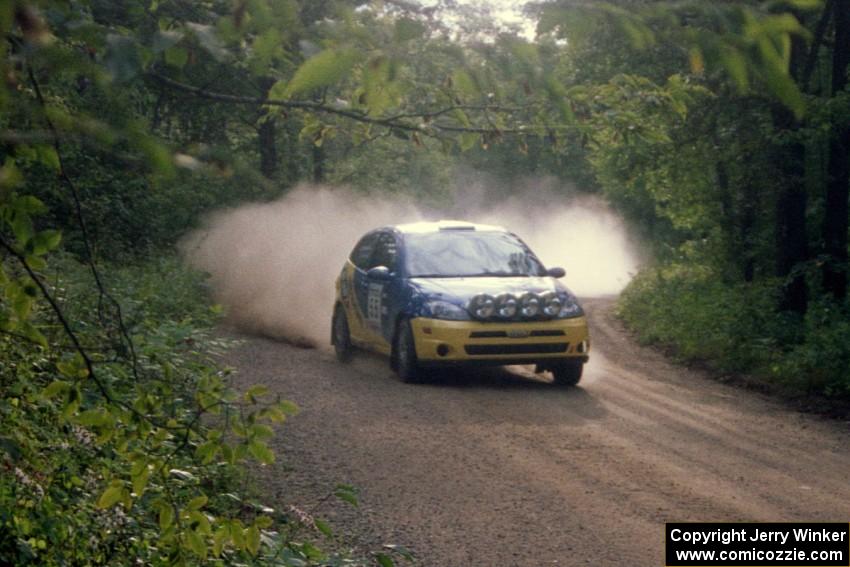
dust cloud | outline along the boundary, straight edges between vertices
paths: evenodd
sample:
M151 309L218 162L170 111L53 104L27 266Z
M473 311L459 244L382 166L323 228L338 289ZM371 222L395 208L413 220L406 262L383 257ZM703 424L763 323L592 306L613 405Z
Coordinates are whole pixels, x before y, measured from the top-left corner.
M210 274L210 282L215 300L224 306L229 321L245 330L310 346L326 345L329 341L330 323L334 298L334 283L352 247L364 233L379 226L419 220L419 214L412 205L396 202L392 203L323 187L300 186L275 202L247 205L215 213L206 220L203 228L189 235L179 246L190 266Z
M547 267L561 266L568 272L563 281L579 297L591 297L618 294L638 270L638 253L622 220L600 200L593 198L575 198L563 204L545 205L538 200L528 205L525 198L517 197L481 215L480 222L502 225L515 233L523 239ZM559 203L554 195L549 202Z
M190 266L209 273L214 299L225 307L229 321L244 330L310 346L328 345L334 292L334 282L354 244L363 233L375 227L427 219L452 218L502 225L519 234L548 266L564 266L568 272L564 282L580 297L619 293L637 267L636 255L621 221L599 201L580 199L511 197L496 206L471 206L469 197L442 211L423 211L407 201L358 195L346 190L315 186L300 186L274 202L245 205L211 214L202 228L185 237L179 248Z

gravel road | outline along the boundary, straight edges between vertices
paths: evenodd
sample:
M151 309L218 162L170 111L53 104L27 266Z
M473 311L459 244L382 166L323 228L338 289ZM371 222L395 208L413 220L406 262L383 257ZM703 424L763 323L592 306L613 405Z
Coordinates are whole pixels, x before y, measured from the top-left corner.
M584 301L589 316L593 350L580 387L570 389L555 388L523 367L446 372L423 385L406 385L395 379L384 359L362 353L349 365L338 364L330 351L300 349L262 338L249 338L228 356L243 385L261 383L300 405L302 412L286 423L273 442L280 455L277 463L257 471L268 500L309 508L341 481L360 487L360 508L335 503L323 506L321 514L358 549L379 549L383 543L401 544L416 553L419 565L440 567L582 565L663 566L663 528L666 521L850 521L850 430L848 424L800 414L767 397L713 381L700 372L672 364L654 351L634 344L614 317L611 298Z

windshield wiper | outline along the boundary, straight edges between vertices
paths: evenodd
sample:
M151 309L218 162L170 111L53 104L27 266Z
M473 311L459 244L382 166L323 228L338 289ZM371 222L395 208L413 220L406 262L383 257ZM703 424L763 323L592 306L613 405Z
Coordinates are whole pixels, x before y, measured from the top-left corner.
M504 271L498 271L496 272L488 272L469 274L419 274L408 276L411 278L466 278L489 277L532 277L531 275L522 273L516 273Z
M532 277L528 274L522 273L516 273L504 271L496 271L494 272L487 272L475 274L470 274L463 277Z
M444 274L439 274L435 273L433 274L417 274L409 276L411 278L457 278L468 277L464 275Z

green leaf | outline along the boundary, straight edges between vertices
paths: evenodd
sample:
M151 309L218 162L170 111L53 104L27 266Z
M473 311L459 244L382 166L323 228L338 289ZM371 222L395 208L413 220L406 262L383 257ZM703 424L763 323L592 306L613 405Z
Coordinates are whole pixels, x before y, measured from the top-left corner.
M19 196L14 199L11 206L13 210L33 215L38 215L46 212L47 208L41 200L33 196L26 195L24 196Z
M159 509L158 523L161 531L164 531L170 527L173 522L174 518L174 511L171 505L165 502L163 502Z
M42 391L42 395L47 398L51 398L56 396L67 391L70 387L70 383L60 380L56 380L50 384Z
M54 230L45 230L37 233L32 241L33 254L41 255L53 250L60 244L62 236L61 232Z
M308 92L321 87L333 85L345 77L360 58L359 52L351 49L327 49L310 58L299 67L292 78L281 91L276 86L272 88L272 93L287 98Z
M187 510L198 510L204 507L208 501L208 497L206 495L202 495L191 499L186 506Z
M394 567L395 564L391 557L387 555L382 553L377 553L375 558L378 564L382 567Z
M475 133L464 132L460 135L459 140L459 144L462 151L466 151L471 149L475 146L479 139L479 135Z
M356 507L360 504L357 497L357 491L352 485L341 484L336 487L335 494L337 498L350 504Z
M193 530L202 535L212 535L211 526L209 520L205 514L197 510L190 510L188 514L189 523Z
M545 80L545 88L550 99L557 107L563 120L568 123L575 123L575 117L571 107L567 92L565 88L560 82L555 79L550 77Z
M260 529L255 525L253 525L245 531L245 547L252 555L256 556L259 551L260 543Z
M25 212L17 211L16 212L11 220L10 224L15 237L20 244L24 245L32 238L34 230L31 215Z
M0 170L0 189L11 189L17 187L23 183L23 177L20 171L15 164L13 156L8 156Z
M201 534L193 530L185 532L187 544L190 550L196 555L202 558L206 558L207 554L207 547L205 539Z
M57 172L61 170L61 165L59 157L54 147L50 146L38 146L38 153L39 161L44 165Z
M111 417L103 408L98 408L85 411L76 416L75 420L78 424L89 427L97 427L105 425L111 422Z
M149 480L151 471L149 467L145 466L138 474L132 476L131 479L133 487L133 491L136 495L136 497L142 496Z
M268 387L264 385L253 385L244 393L243 399L247 402L252 403L257 403L258 398L265 396L268 392Z
M231 520L229 527L230 535L231 539L236 547L240 549L245 549L246 544L245 531L242 527L242 523L238 520Z
M120 501L123 497L124 488L122 483L119 481L113 481L107 489L101 495L97 503L97 507L101 509L105 509L113 506Z
M166 64L177 68L183 68L188 61L189 55L187 50L182 47L177 46L167 49L164 53L164 59Z
M284 52L282 47L283 41L280 31L273 27L269 27L253 41L250 63L251 69L258 74L264 73L266 69L274 64L274 60L284 56Z
M274 462L275 458L274 454L264 442L254 439L248 445L248 450L250 454L260 462L264 464L270 464Z
M314 524L319 532L323 534L328 537L333 537L333 532L329 524L324 521L320 519L315 519Z
M735 83L740 93L746 92L749 87L749 80L747 63L745 57L736 49L730 47L722 50L720 53L720 61Z
M195 452L196 456L205 464L212 462L219 450L220 444L214 441L208 441L198 446Z
M793 112L797 119L802 118L806 110L806 103L798 86L788 71L788 65L784 57L768 39L764 38L758 43L763 62L760 69L771 92L780 102Z
M213 555L218 558L221 554L225 544L230 538L230 532L226 526L221 526L215 533L213 537Z
M253 438L260 439L266 439L272 437L274 433L273 429L267 425L263 424L255 424L250 427L250 434Z
M44 271L47 267L47 262L42 258L38 256L30 255L26 257L26 263L35 271ZM31 240L30 244L33 242Z
M278 402L276 407L287 416L292 416L296 415L299 411L298 406L293 402L285 400Z
M480 92L475 82L467 71L460 69L456 69L452 75L452 84L459 93L466 96L467 98L471 98L479 96Z
M19 289L16 292L12 298L12 307L15 314L19 320L24 320L29 317L33 303L31 297Z
M48 343L46 338L37 327L36 327L29 321L25 321L19 324L19 331L26 337L37 344L46 349L48 348Z

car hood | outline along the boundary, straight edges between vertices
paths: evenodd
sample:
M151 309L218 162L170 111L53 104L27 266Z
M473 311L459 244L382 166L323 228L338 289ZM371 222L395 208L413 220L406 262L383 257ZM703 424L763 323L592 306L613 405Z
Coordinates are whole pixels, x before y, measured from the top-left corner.
M418 277L409 279L412 286L428 299L440 299L465 306L470 299L476 295L484 293L495 296L504 293L509 293L519 296L524 293L531 292L539 294L547 292L570 293L565 286L552 277L470 277L428 278Z

